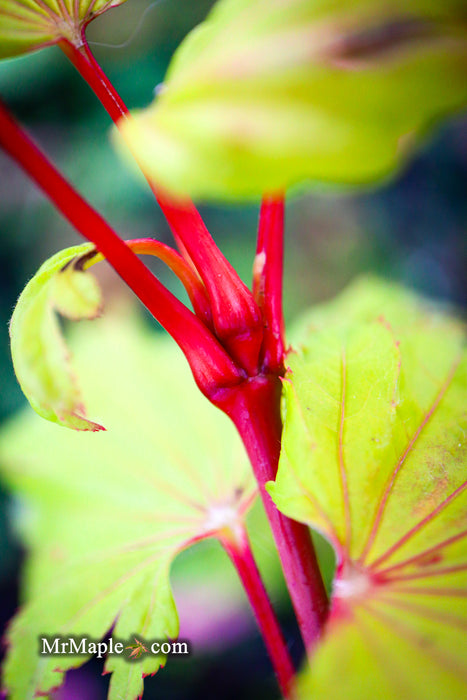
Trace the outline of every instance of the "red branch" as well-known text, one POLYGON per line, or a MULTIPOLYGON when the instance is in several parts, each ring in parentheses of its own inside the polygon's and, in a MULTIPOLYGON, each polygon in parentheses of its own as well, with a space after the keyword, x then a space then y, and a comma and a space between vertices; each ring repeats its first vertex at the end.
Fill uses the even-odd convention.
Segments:
MULTIPOLYGON (((215 245, 200 216, 191 202, 172 201, 165 193, 155 191, 154 183, 150 183, 171 226, 182 254, 197 269, 208 293, 216 334, 228 354, 200 322, 162 287, 163 292, 146 278, 150 274, 143 265, 144 275, 139 281, 140 268, 136 268, 132 253, 118 237, 115 250, 109 245, 106 257, 135 291, 142 285, 153 290, 153 296, 141 293, 140 298, 179 344, 186 355, 202 392, 233 420, 248 451, 270 522, 305 645, 310 652, 319 637, 327 612, 327 599, 308 528, 282 515, 275 507, 265 489, 265 483, 276 476, 281 441, 280 388, 284 345, 281 294, 283 217, 283 200, 279 197, 265 198, 261 213, 258 253, 264 253, 265 265, 261 271, 256 270, 256 297, 264 314, 265 330, 260 309, 253 296, 215 245), (128 257, 115 253, 120 244, 125 247, 128 257), (160 298, 166 298, 164 314, 159 309, 160 298), (174 322, 172 308, 178 315, 174 322), (191 348, 196 348, 196 353, 190 353, 191 348)), ((111 84, 93 58, 83 36, 83 46, 79 49, 61 41, 61 46, 115 121, 126 117, 127 109, 111 84)), ((76 193, 70 194, 58 174, 54 174, 56 189, 44 186, 43 177, 22 166, 39 182, 62 212, 68 198, 74 199, 78 213, 83 206, 76 193)), ((95 235, 92 222, 88 220, 84 235, 95 235)), ((98 223, 97 230, 103 233, 100 217, 98 223)))
POLYGON ((188 201, 181 202, 172 200, 168 195, 158 193, 157 198, 171 228, 186 250, 203 280, 210 298, 213 320, 217 335, 229 351, 234 360, 238 362, 252 375, 257 374, 259 352, 262 340, 262 323, 260 311, 251 293, 228 261, 222 254, 209 233, 200 215, 192 203, 188 201))
MULTIPOLYGON (((171 228, 182 254, 187 253, 205 284, 210 301, 213 321, 217 336, 229 351, 232 357, 251 374, 256 373, 262 337, 262 326, 261 315, 251 293, 216 245, 194 205, 188 200, 175 200, 155 185, 142 169, 171 228)), ((79 49, 65 39, 58 44, 94 92, 116 125, 128 115, 128 109, 96 61, 83 34, 82 45, 79 49)))
POLYGON ((260 214, 256 255, 253 271, 253 295, 262 313, 264 325, 264 334, 261 360, 264 371, 283 373, 283 360, 285 351, 284 334, 284 324, 282 306, 283 246, 284 220, 284 194, 263 197, 260 214))
POLYGON ((163 261, 174 273, 179 279, 183 285, 189 297, 196 314, 211 331, 212 329, 212 315, 205 287, 199 277, 193 269, 179 253, 169 246, 157 240, 149 238, 133 239, 125 241, 130 248, 139 255, 151 255, 156 257, 163 261))
POLYGON ((83 45, 81 49, 77 48, 65 38, 58 43, 59 46, 95 93, 98 98, 109 114, 112 120, 116 122, 123 116, 128 115, 128 109, 118 94, 113 88, 105 74, 89 49, 83 33, 83 45))
POLYGON ((99 250, 148 309, 175 340, 186 356, 199 387, 207 395, 224 386, 238 383, 242 375, 222 347, 200 320, 160 283, 136 255, 105 221, 74 189, 13 120, 0 102, 0 144, 11 157, 16 160, 52 201, 58 209, 83 236, 94 243, 99 250))
POLYGON ((219 535, 219 539, 232 561, 240 578, 251 605, 276 674, 284 698, 291 698, 292 683, 294 675, 294 668, 289 653, 276 617, 253 556, 247 534, 242 527, 240 531, 235 537, 230 530, 219 535))
POLYGON ((216 403, 235 423, 249 456, 276 544, 289 591, 306 648, 309 653, 313 650, 320 636, 328 611, 327 597, 308 527, 285 516, 277 509, 265 488, 266 483, 276 477, 281 445, 281 430, 280 402, 281 386, 280 379, 274 376, 260 377, 240 384, 225 393, 225 398, 216 403))

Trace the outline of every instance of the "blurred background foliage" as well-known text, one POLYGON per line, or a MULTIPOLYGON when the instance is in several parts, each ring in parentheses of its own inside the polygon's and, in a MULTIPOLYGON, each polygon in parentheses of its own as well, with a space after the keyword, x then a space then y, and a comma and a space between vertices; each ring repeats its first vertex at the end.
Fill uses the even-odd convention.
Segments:
MULTIPOLYGON (((370 272, 401 282, 430 296, 465 308, 467 301, 465 273, 467 259, 466 218, 467 128, 462 114, 441 126, 399 176, 369 191, 320 189, 292 198, 287 208, 285 274, 285 312, 288 323, 310 304, 332 297, 357 275, 370 272)), ((0 96, 73 183, 124 237, 153 236, 170 243, 170 232, 147 187, 122 165, 109 142, 110 121, 89 89, 56 47, 0 64, 0 96)), ((130 108, 147 106, 163 77, 171 55, 186 33, 204 18, 213 1, 162 0, 148 4, 147 0, 131 0, 96 20, 88 29, 89 45, 130 108)), ((11 161, 0 153, 0 420, 5 420, 25 403, 14 377, 9 354, 7 324, 18 294, 43 260, 65 246, 81 242, 78 236, 11 161)), ((248 616, 242 633, 227 644, 213 643, 203 655, 180 661, 171 660, 164 671, 146 682, 145 698, 238 698, 277 697, 277 691, 261 641, 248 616)), ((258 212, 258 204, 201 207, 201 212, 216 241, 246 282, 250 280, 258 212)), ((15 610, 21 552, 8 524, 8 497, 1 491, 0 512, 0 622, 2 629, 15 610)), ((106 681, 97 678, 92 663, 70 677, 59 698, 102 698, 106 681)), ((206 543, 185 554, 176 565, 180 581, 193 578, 189 571, 208 572, 215 543, 206 543)), ((293 654, 301 654, 289 609, 282 604, 282 617, 293 654)), ((165 284, 183 297, 177 281, 158 264, 151 262, 165 284)), ((109 273, 100 273, 107 295, 117 292, 120 283, 109 273)))

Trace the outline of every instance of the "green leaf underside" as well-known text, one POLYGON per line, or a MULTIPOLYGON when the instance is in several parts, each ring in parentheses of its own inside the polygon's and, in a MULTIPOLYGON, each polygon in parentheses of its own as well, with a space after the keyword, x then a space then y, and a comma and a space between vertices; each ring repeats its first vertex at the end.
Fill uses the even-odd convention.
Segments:
POLYGON ((122 135, 145 171, 158 182, 178 193, 204 197, 245 197, 281 189, 304 180, 350 184, 366 182, 385 175, 406 156, 413 145, 413 136, 422 132, 436 118, 466 104, 467 96, 466 14, 463 2, 432 0, 378 2, 365 0, 335 2, 310 0, 220 0, 206 20, 187 37, 175 55, 162 90, 150 107, 134 114, 134 118, 121 124, 122 135))
MULTIPOLYGON (((162 640, 178 637, 178 621, 169 580, 169 567, 176 554, 191 543, 241 519, 255 496, 255 486, 244 452, 233 425, 198 392, 184 358, 171 341, 152 336, 136 321, 124 315, 102 320, 98 326, 76 328, 75 358, 90 405, 96 413, 104 412, 109 431, 97 434, 62 431, 30 414, 13 422, 0 438, 0 463, 8 483, 27 501, 20 524, 30 553, 26 571, 26 603, 8 631, 9 650, 4 679, 12 700, 22 700, 61 684, 61 671, 84 664, 86 657, 38 657, 38 635, 81 635, 99 639, 116 623, 112 633, 115 640, 162 640)), ((117 656, 107 658, 106 671, 111 671, 110 700, 131 700, 141 695, 143 687, 142 675, 154 674, 166 658, 143 654, 136 664, 117 656)))
POLYGON ((467 627, 467 527, 466 412, 467 364, 464 330, 460 323, 439 313, 406 290, 369 280, 346 293, 336 302, 309 315, 302 327, 303 349, 289 355, 290 367, 285 382, 285 422, 283 447, 277 479, 267 487, 278 507, 289 516, 308 523, 325 534, 335 547, 339 563, 333 590, 332 610, 324 641, 314 658, 313 672, 303 674, 298 698, 327 698, 332 683, 334 694, 348 698, 447 698, 455 700, 466 695, 465 634, 467 627))
POLYGON ((94 18, 112 7, 122 4, 126 0, 67 0, 0 0, 0 58, 11 57, 56 43, 62 39, 66 39, 77 46, 81 46, 82 40, 81 34, 84 27, 94 18))
POLYGON ((94 249, 93 244, 84 244, 61 251, 45 262, 23 291, 16 305, 10 324, 11 350, 15 372, 22 389, 35 411, 44 418, 60 425, 78 430, 103 430, 102 426, 86 419, 84 407, 68 360, 68 354, 55 311, 73 320, 92 319, 99 315, 101 310, 101 292, 94 277, 75 266, 73 262, 94 249))

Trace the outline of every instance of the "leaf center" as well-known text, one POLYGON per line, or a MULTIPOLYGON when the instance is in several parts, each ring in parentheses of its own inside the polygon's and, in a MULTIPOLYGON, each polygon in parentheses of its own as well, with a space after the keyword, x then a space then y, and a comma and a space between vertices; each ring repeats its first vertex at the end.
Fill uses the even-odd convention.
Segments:
POLYGON ((373 580, 367 569, 361 567, 352 561, 347 561, 343 566, 339 576, 334 580, 333 597, 343 599, 357 599, 366 598, 370 590, 373 586, 373 580))

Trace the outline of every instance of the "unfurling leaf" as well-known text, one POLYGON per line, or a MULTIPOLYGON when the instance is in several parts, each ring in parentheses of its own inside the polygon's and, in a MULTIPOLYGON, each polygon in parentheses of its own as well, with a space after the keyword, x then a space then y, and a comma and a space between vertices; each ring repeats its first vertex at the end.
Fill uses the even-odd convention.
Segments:
POLYGON ((64 38, 79 48, 82 44, 82 33, 87 24, 96 17, 112 7, 122 4, 126 0, 64 0, 60 2, 56 0, 0 0, 0 58, 10 57, 57 43, 64 38))
POLYGON ((386 2, 359 0, 324 1, 308 0, 220 0, 204 23, 193 31, 177 51, 158 96, 150 107, 121 122, 121 132, 146 174, 177 194, 205 197, 243 197, 279 190, 307 179, 338 183, 362 183, 385 175, 409 153, 415 137, 443 114, 460 109, 467 101, 466 11, 464 3, 454 0, 393 0, 386 2))
MULTIPOLYGON (((39 636, 101 638, 111 629, 114 640, 132 645, 135 639, 150 651, 141 653, 136 664, 128 661, 129 653, 107 657, 105 671, 111 673, 109 700, 133 700, 142 695, 144 678, 165 664, 164 654, 154 655, 146 641, 174 639, 178 634, 178 619, 169 578, 170 565, 179 552, 200 539, 213 536, 222 528, 239 527, 255 497, 256 488, 242 444, 231 422, 199 393, 185 359, 172 341, 150 332, 140 320, 119 312, 103 318, 96 328, 78 325, 69 341, 91 410, 106 415, 107 431, 97 435, 59 430, 28 410, 5 426, 0 437, 0 463, 3 477, 22 501, 19 524, 28 552, 24 604, 7 632, 8 653, 3 680, 10 700, 28 700, 36 695, 47 695, 63 681, 63 671, 85 664, 86 656, 39 656, 39 636)), ((209 617, 212 611, 200 608, 199 615, 209 617)))
POLYGON ((103 430, 102 426, 86 419, 79 392, 69 365, 67 352, 55 311, 73 320, 86 318, 91 319, 99 315, 101 307, 101 293, 96 280, 91 274, 84 272, 79 261, 94 249, 93 244, 85 244, 63 250, 45 262, 20 295, 10 323, 11 349, 15 372, 22 389, 31 405, 37 413, 48 420, 76 430, 103 430))
POLYGON ((417 296, 388 285, 366 282, 329 307, 310 314, 301 352, 289 356, 290 366, 285 383, 285 422, 283 448, 276 482, 267 487, 276 504, 287 515, 319 529, 334 545, 338 561, 330 618, 321 647, 313 658, 313 673, 306 673, 298 690, 298 700, 325 700, 331 686, 336 697, 394 700, 404 698, 457 700, 467 695, 467 679, 465 661, 465 631, 467 627, 467 439, 467 358, 463 325, 428 307, 417 296))

